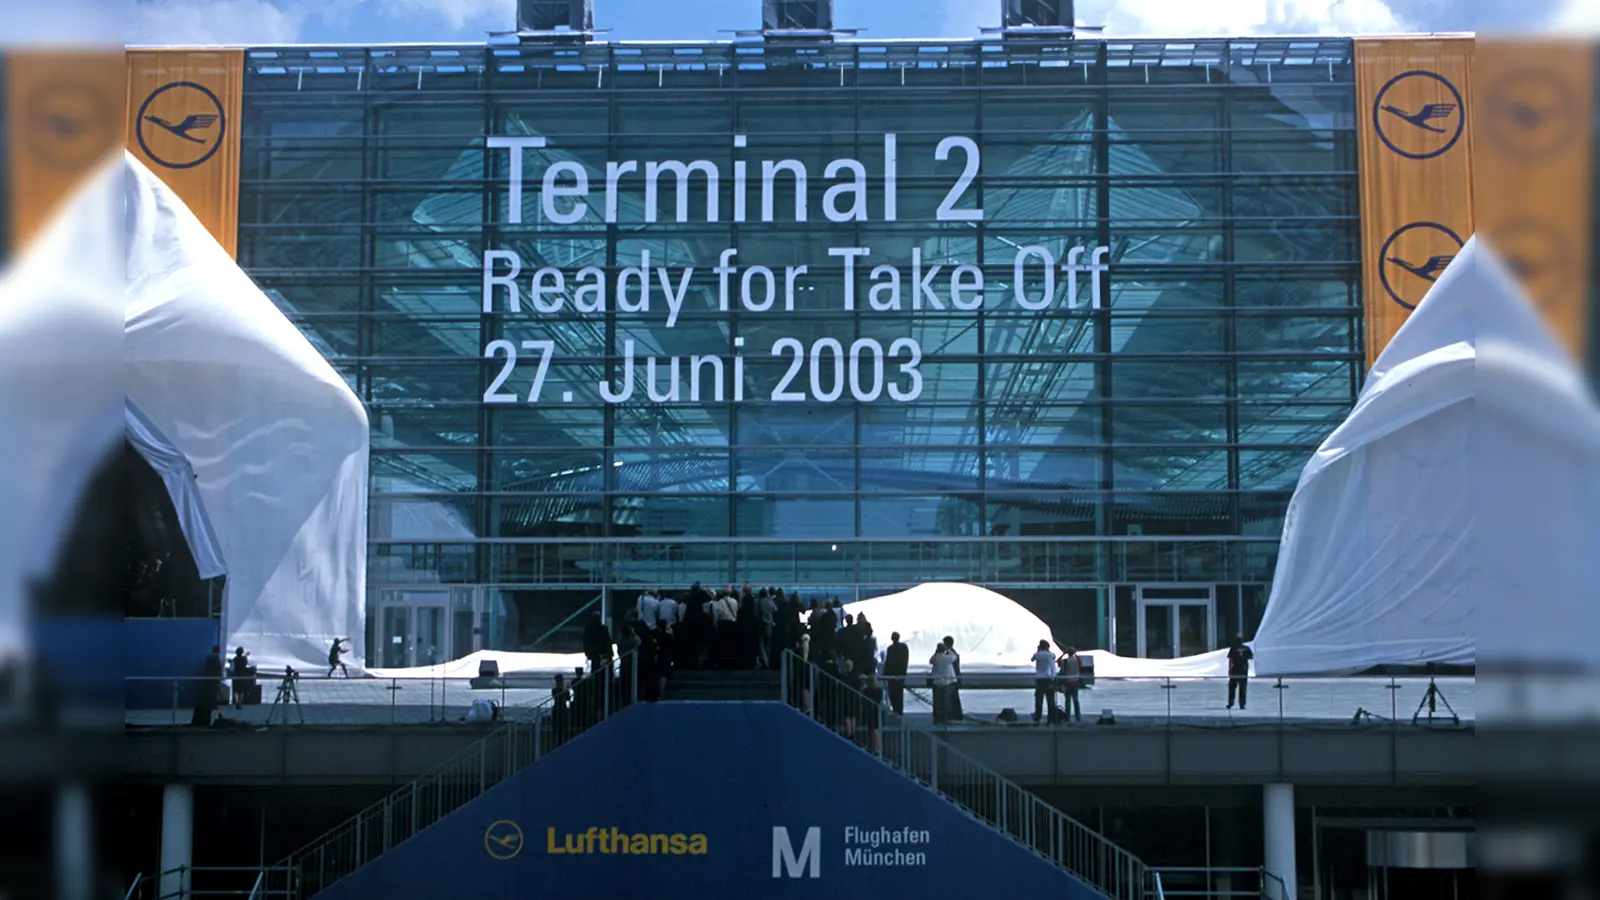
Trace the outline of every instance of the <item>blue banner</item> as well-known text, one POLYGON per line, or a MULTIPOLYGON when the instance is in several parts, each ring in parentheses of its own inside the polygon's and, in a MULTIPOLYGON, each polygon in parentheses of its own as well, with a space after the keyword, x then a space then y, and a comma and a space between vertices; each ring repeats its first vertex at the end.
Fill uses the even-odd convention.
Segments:
POLYGON ((400 900, 625 897, 763 898, 1014 897, 1091 900, 1100 894, 932 792, 778 702, 642 704, 632 707, 320 894, 325 900, 400 900))

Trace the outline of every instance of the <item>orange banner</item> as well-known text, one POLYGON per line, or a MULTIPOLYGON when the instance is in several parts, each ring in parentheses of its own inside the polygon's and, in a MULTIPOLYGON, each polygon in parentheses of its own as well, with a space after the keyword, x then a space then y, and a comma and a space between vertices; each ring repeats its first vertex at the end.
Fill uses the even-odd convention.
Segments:
POLYGON ((8 165, 11 248, 19 253, 49 221, 56 206, 92 171, 108 159, 118 146, 123 127, 125 65, 121 49, 108 51, 22 51, 7 53, 4 60, 6 125, 9 147, 8 165))
POLYGON ((231 255, 236 252, 239 160, 239 118, 242 102, 243 50, 167 51, 128 51, 127 56, 127 148, 171 188, 231 255))
POLYGON ((1473 43, 1471 38, 1359 39, 1355 44, 1367 361, 1369 367, 1473 232, 1471 137, 1467 121, 1471 100, 1470 80, 1473 43))
POLYGON ((1478 41, 1471 75, 1476 89, 1472 102, 1474 212, 1480 233, 1511 270, 1556 335, 1581 361, 1587 356, 1593 183, 1595 49, 1583 42, 1532 42, 1500 39, 1478 41))

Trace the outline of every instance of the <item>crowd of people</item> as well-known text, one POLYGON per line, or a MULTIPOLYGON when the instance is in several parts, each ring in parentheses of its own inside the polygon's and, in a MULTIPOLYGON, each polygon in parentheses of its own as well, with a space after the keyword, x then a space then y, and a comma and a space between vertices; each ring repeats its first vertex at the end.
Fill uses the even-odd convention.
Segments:
MULTIPOLYGON (((876 745, 879 721, 883 708, 902 716, 910 682, 911 650, 895 632, 884 645, 864 614, 849 614, 837 597, 806 598, 779 588, 730 587, 716 591, 697 582, 680 598, 664 591, 646 590, 621 617, 617 651, 621 657, 621 683, 636 684, 640 700, 658 700, 666 695, 673 672, 688 669, 752 670, 777 668, 786 650, 815 665, 824 684, 809 676, 790 679, 791 703, 829 719, 844 735, 876 745)), ((925 686, 930 691, 934 723, 943 724, 962 720, 960 654, 952 637, 946 635, 929 658, 925 686)), ((1071 648, 1057 659, 1042 640, 1039 649, 1051 665, 1047 679, 1036 655, 1041 685, 1048 681, 1050 688, 1037 691, 1035 721, 1047 700, 1052 723, 1066 715, 1053 702, 1057 691, 1067 696, 1066 711, 1082 717, 1077 701, 1081 664, 1071 648)), ((611 667, 612 637, 597 612, 585 629, 584 645, 592 670, 611 667)))

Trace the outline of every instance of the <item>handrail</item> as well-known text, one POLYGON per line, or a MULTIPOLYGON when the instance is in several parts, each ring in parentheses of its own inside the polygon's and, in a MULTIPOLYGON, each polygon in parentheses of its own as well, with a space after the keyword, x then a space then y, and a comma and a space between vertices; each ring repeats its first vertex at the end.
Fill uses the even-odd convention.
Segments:
POLYGON ((141 873, 136 873, 134 878, 128 890, 125 895, 124 900, 133 900, 141 884, 143 877, 141 873))
POLYGON ((585 730, 638 699, 637 650, 624 654, 607 669, 594 671, 570 685, 571 706, 557 715, 553 695, 496 728, 461 751, 286 857, 282 864, 291 879, 291 896, 310 897, 495 787, 585 730), (630 673, 629 684, 611 677, 623 669, 630 673))
POLYGON ((250 893, 247 900, 260 900, 262 888, 265 882, 266 870, 259 873, 250 893))
POLYGON ((858 738, 853 732, 858 712, 867 732, 879 721, 883 726, 865 735, 869 751, 898 771, 925 785, 969 814, 1115 900, 1149 900, 1153 873, 1138 857, 928 731, 910 726, 900 717, 837 678, 787 649, 780 664, 783 700, 833 730, 842 724, 847 738, 858 738))
POLYGON ((1161 877, 1160 872, 1152 870, 1150 874, 1153 881, 1153 887, 1155 900, 1166 900, 1161 877))

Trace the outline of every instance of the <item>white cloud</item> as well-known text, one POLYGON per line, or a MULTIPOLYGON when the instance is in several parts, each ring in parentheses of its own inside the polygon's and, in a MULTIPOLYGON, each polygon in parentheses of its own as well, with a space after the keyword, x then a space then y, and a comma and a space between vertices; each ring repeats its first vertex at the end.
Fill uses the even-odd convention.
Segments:
POLYGON ((18 0, 6 4, 4 14, 0 16, 0 44, 30 46, 92 43, 97 44, 120 44, 124 35, 123 3, 112 0, 55 0, 51 2, 28 2, 18 0))
POLYGON ((420 24, 442 25, 455 30, 476 26, 503 31, 509 29, 514 24, 515 4, 506 0, 392 0, 382 4, 383 14, 399 19, 416 21, 420 24))
POLYGON ((142 44, 267 44, 292 42, 299 39, 306 17, 297 7, 280 6, 268 0, 159 0, 159 2, 137 2, 133 4, 128 27, 128 42, 142 44))
POLYGON ((1600 32, 1600 0, 1566 0, 1555 16, 1553 25, 1560 33, 1593 37, 1600 32))

